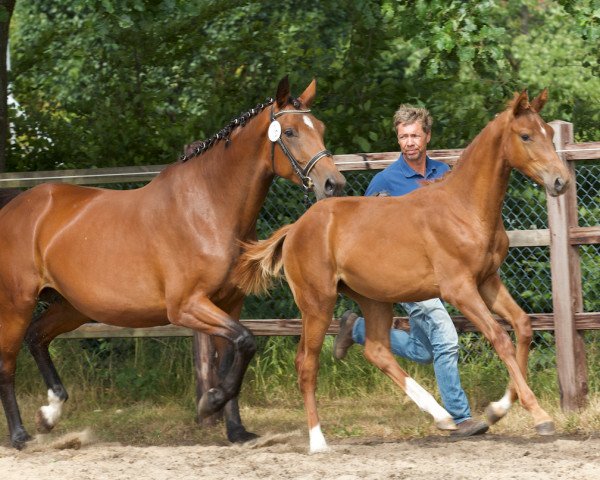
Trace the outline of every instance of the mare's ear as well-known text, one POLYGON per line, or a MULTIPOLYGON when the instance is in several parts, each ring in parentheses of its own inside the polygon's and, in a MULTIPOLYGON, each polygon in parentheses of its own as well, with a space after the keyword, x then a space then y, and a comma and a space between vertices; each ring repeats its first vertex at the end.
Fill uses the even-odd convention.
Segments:
POLYGON ((276 103, 279 108, 283 108, 287 103, 289 99, 290 91, 288 75, 287 75, 281 79, 278 86, 276 96, 276 103))
POLYGON ((520 94, 516 92, 514 99, 512 103, 512 111, 514 116, 517 116, 522 113, 530 107, 527 91, 523 90, 520 94))
POLYGON ((312 81, 305 90, 299 97, 300 102, 307 108, 310 108, 316 95, 316 79, 313 79, 312 81))
POLYGON ((531 106, 536 112, 540 112, 545 104, 548 98, 548 89, 544 87, 544 90, 531 102, 531 106))

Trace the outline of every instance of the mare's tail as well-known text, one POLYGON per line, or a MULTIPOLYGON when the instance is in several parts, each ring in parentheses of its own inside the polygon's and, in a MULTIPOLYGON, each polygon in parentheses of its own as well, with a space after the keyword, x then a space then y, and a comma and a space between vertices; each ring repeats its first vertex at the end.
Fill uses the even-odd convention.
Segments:
POLYGON ((244 251, 240 258, 234 274, 234 281, 239 288, 246 294, 258 294, 267 291, 272 285, 272 278, 280 276, 283 268, 282 249, 285 238, 293 224, 282 227, 278 230, 268 239, 256 242, 247 243, 243 245, 244 251))

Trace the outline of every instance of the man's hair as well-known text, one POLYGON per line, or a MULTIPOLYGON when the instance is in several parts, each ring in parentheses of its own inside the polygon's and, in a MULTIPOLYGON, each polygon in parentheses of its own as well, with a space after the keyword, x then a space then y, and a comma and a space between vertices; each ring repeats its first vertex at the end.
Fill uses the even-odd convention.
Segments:
POLYGON ((430 133, 433 122, 432 115, 424 108, 420 108, 405 104, 401 104, 395 113, 394 118, 394 129, 396 132, 398 124, 412 124, 416 122, 420 122, 425 133, 430 133))

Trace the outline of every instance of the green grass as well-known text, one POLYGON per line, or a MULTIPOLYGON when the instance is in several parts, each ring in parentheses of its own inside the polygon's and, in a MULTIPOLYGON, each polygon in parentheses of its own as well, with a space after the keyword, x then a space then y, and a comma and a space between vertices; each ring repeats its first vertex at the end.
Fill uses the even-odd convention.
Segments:
MULTIPOLYGON (((190 339, 181 338, 159 339, 59 340, 53 346, 53 355, 70 395, 61 421, 52 436, 90 428, 96 439, 133 445, 226 444, 223 425, 200 428, 195 421, 195 383, 190 339)), ((344 361, 334 361, 332 354, 333 337, 327 337, 322 351, 318 391, 319 410, 325 434, 330 438, 365 437, 401 438, 440 434, 433 425, 429 416, 420 411, 389 379, 364 360, 361 347, 352 347, 344 361)), ((298 389, 294 361, 297 344, 297 337, 260 337, 259 351, 248 370, 240 399, 242 418, 250 430, 263 434, 306 430, 302 399, 298 389)), ((560 410, 553 351, 537 348, 531 352, 529 382, 543 405, 556 420, 559 432, 564 434, 600 432, 600 395, 596 387, 591 389, 590 406, 581 412, 566 414, 560 410)), ((479 338, 467 338, 470 356, 460 363, 462 381, 475 415, 481 415, 486 404, 503 396, 508 379, 504 365, 479 338)), ((36 409, 46 403, 46 389, 28 352, 21 352, 17 377, 17 393, 25 426, 32 434, 35 430, 33 420, 36 409)), ((505 419, 493 428, 492 432, 528 435, 533 433, 530 416, 517 404, 505 419)), ((402 367, 416 380, 439 399, 431 367, 400 360, 402 367)), ((586 341, 588 348, 590 387, 598 385, 598 335, 586 341)), ((1 418, 0 429, 7 433, 5 419, 1 418)), ((2 444, 9 445, 5 435, 2 444)))

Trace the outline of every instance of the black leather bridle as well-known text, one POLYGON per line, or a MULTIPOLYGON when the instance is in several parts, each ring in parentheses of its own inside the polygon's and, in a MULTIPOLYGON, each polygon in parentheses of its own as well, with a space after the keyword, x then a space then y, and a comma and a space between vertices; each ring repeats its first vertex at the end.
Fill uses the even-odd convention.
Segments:
POLYGON ((284 143, 281 137, 281 127, 276 119, 285 114, 303 114, 310 113, 310 109, 304 110, 284 110, 274 113, 274 108, 271 106, 270 118, 271 122, 269 129, 269 138, 272 143, 272 168, 275 175, 274 154, 275 144, 277 143, 289 160, 294 171, 300 179, 302 188, 304 192, 305 203, 308 203, 308 193, 314 186, 314 184, 309 176, 309 173, 319 160, 325 157, 332 157, 331 151, 325 149, 315 154, 308 162, 303 169, 299 163, 291 152, 284 143), (277 132, 277 128, 279 128, 276 138, 271 137, 271 131, 277 132), (275 121, 278 125, 272 125, 275 121))

